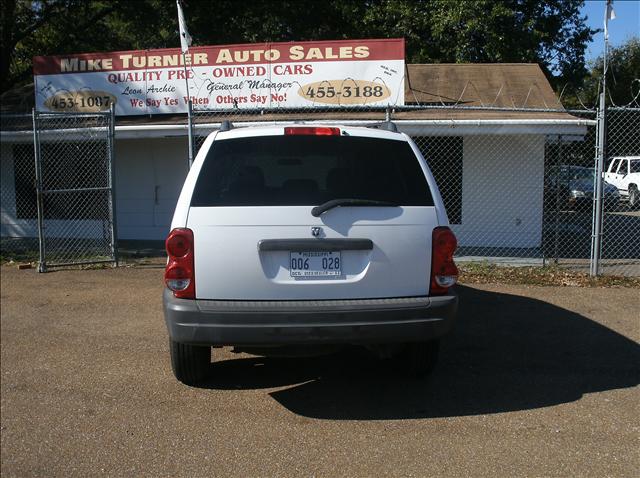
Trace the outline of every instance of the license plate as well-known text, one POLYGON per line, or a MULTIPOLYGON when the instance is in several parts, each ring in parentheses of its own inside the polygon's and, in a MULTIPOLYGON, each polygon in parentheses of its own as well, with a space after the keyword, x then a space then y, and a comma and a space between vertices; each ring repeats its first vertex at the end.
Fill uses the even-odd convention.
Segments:
POLYGON ((331 276, 341 276, 341 252, 337 252, 290 252, 290 273, 291 277, 308 277, 331 276))

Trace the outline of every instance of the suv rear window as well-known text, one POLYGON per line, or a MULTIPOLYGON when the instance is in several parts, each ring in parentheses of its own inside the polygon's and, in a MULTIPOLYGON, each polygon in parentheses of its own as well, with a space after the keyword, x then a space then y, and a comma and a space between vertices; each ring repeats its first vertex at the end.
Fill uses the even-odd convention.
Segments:
POLYGON ((287 206, 318 205, 332 199, 352 198, 386 201, 408 206, 433 206, 433 200, 426 179, 418 161, 409 144, 403 141, 344 136, 265 136, 223 140, 214 142, 205 160, 196 184, 191 203, 191 207, 228 206, 287 206))

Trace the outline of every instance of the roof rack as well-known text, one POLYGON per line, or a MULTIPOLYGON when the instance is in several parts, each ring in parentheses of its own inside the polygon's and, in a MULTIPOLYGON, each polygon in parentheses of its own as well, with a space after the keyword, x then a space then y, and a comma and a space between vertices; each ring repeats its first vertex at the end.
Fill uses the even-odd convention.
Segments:
POLYGON ((377 124, 373 124, 368 126, 369 128, 378 129, 383 129, 391 132, 398 133, 398 129, 396 124, 394 122, 390 121, 386 121, 377 124))
POLYGON ((228 120, 223 120, 220 125, 219 132, 224 132, 229 131, 234 128, 234 125, 228 120))

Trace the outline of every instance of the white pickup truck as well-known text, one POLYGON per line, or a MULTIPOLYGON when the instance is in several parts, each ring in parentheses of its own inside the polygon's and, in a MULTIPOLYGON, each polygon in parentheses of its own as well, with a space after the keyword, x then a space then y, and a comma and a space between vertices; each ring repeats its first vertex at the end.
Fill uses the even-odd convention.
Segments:
POLYGON ((628 199, 629 207, 638 207, 640 204, 640 195, 639 191, 640 183, 640 156, 626 156, 622 157, 613 157, 604 176, 605 181, 617 187, 623 199, 628 199))

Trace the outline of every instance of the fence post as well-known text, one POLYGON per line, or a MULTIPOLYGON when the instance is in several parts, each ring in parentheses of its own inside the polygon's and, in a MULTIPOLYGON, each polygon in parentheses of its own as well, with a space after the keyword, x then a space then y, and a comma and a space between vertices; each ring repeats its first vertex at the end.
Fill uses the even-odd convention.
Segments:
MULTIPOLYGON (((561 163, 563 156, 563 152, 562 148, 563 142, 563 136, 559 134, 558 139, 559 143, 558 146, 559 152, 558 150, 555 156, 556 178, 557 184, 555 188, 555 202, 554 225, 554 264, 559 265, 559 235, 561 198, 560 197, 560 182, 562 181, 561 168, 561 163)), ((567 177, 567 182, 569 181, 567 177)))
POLYGON ((590 267, 590 276, 597 276, 600 272, 600 264, 602 245, 603 217, 603 203, 602 199, 603 187, 603 179, 604 159, 606 156, 606 114, 605 91, 604 88, 600 95, 597 122, 597 128, 598 134, 597 139, 594 190, 593 220, 592 227, 592 241, 590 267))
POLYGON ((46 271, 46 256, 44 230, 43 204, 41 163, 40 144, 39 139, 37 115, 38 115, 34 107, 32 110, 33 136, 34 148, 35 174, 36 197, 37 213, 38 240, 39 242, 39 260, 38 271, 42 273, 46 271))
POLYGON ((108 142, 108 151, 109 169, 108 173, 109 189, 109 218, 111 225, 111 247, 112 257, 114 261, 114 266, 118 268, 119 262, 117 240, 118 242, 117 229, 116 200, 115 185, 115 147, 114 143, 115 137, 115 103, 112 103, 110 108, 109 119, 108 142))

